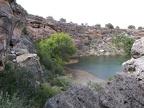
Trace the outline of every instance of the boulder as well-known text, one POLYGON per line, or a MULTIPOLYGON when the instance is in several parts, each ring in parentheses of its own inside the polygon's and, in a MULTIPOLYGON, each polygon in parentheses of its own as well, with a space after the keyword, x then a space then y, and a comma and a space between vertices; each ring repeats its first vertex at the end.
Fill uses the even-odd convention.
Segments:
POLYGON ((144 56, 144 36, 143 38, 136 40, 132 47, 131 52, 132 57, 134 58, 138 58, 142 56, 144 56))
POLYGON ((73 83, 70 85, 69 86, 69 87, 67 91, 57 95, 54 97, 48 100, 45 105, 44 108, 100 108, 98 102, 98 94, 92 91, 92 90, 85 86, 79 86, 73 83))

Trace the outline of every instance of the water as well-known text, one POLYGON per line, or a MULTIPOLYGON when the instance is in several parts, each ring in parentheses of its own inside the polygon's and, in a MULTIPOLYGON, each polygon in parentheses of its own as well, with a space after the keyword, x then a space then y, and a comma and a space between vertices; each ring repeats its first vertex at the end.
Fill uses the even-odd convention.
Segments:
POLYGON ((111 77, 113 76, 118 72, 122 72, 122 67, 119 60, 117 59, 120 57, 116 56, 98 56, 100 57, 94 56, 88 56, 90 57, 86 57, 78 58, 79 62, 75 64, 68 65, 68 67, 73 68, 71 69, 83 70, 88 72, 94 75, 99 78, 106 80, 107 80, 111 77))

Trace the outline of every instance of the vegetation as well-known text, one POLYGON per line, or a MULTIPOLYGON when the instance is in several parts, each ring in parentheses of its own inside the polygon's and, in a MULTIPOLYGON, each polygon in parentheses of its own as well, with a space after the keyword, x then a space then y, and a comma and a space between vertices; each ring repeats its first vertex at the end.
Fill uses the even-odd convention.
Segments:
POLYGON ((129 58, 131 55, 131 48, 134 42, 134 39, 123 35, 122 34, 117 36, 113 39, 113 42, 119 49, 120 47, 124 49, 125 53, 125 55, 124 53, 125 58, 129 58))
POLYGON ((130 25, 129 24, 128 29, 135 29, 135 26, 134 25, 130 25))
POLYGON ((101 24, 96 24, 95 27, 97 28, 101 28, 101 24))
POLYGON ((105 23, 105 27, 109 29, 114 29, 114 26, 110 23, 106 24, 105 23))
POLYGON ((0 108, 34 108, 34 106, 29 105, 25 105, 26 100, 24 99, 26 98, 19 98, 15 92, 11 97, 8 93, 3 93, 1 90, 0 95, 0 108))
POLYGON ((116 26, 116 29, 120 29, 120 27, 118 26, 116 26))
POLYGON ((105 84, 99 83, 94 83, 90 81, 87 83, 87 84, 89 88, 91 88, 93 91, 97 92, 103 88, 101 87, 105 84))
POLYGON ((17 65, 10 62, 5 62, 5 67, 4 71, 0 73, 0 92, 1 90, 0 97, 0 108, 9 108, 9 106, 12 108, 18 108, 16 107, 25 108, 38 108, 43 107, 44 103, 46 102, 48 98, 50 98, 59 93, 62 91, 66 90, 69 84, 69 83, 73 81, 71 76, 69 76, 65 75, 63 67, 63 61, 69 61, 70 56, 74 53, 76 49, 74 47, 71 39, 69 35, 67 34, 62 33, 58 34, 53 34, 50 39, 42 40, 41 42, 37 44, 40 57, 40 60, 43 66, 42 66, 44 73, 44 77, 49 83, 40 82, 38 85, 36 82, 36 80, 34 75, 30 71, 25 68, 20 67, 17 65))
POLYGON ((60 18, 60 21, 66 23, 66 19, 62 18, 60 18))
POLYGON ((72 40, 68 34, 60 33, 58 34, 52 34, 50 38, 48 39, 42 40, 38 45, 38 52, 41 58, 49 59, 53 61, 54 61, 59 64, 62 65, 64 61, 67 62, 69 61, 71 56, 76 52, 76 48, 73 45, 73 44, 72 40))

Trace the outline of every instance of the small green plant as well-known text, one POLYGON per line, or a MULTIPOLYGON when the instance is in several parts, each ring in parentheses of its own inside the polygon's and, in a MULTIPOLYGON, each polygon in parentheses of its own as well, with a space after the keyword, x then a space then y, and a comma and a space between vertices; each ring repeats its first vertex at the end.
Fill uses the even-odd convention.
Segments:
POLYGON ((87 84, 89 88, 91 88, 93 91, 97 92, 102 89, 103 84, 101 83, 96 83, 89 81, 87 84))
POLYGON ((110 81, 114 80, 114 76, 113 76, 108 79, 110 81))

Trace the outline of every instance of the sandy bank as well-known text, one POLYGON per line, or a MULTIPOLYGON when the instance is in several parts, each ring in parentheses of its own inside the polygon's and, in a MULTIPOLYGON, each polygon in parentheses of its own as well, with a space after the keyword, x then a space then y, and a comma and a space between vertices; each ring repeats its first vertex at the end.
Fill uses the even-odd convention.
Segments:
POLYGON ((96 77, 93 75, 85 71, 81 70, 76 70, 65 67, 65 69, 66 73, 71 74, 73 76, 74 80, 75 80, 82 84, 83 85, 88 85, 86 84, 90 81, 96 83, 104 83, 105 81, 96 77))

